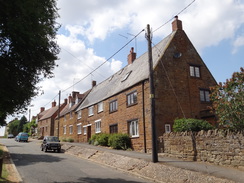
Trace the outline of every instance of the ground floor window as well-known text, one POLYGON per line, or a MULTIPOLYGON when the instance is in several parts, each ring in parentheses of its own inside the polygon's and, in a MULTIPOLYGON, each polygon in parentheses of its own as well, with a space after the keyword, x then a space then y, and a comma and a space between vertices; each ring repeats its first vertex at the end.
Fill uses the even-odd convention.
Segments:
POLYGON ((73 134, 73 125, 70 125, 69 128, 69 133, 72 134, 73 134))
POLYGON ((80 122, 78 125, 77 123, 77 134, 82 134, 82 127, 80 122))
POLYGON ((87 133, 87 126, 84 126, 83 129, 84 135, 88 134, 87 133))
POLYGON ((170 124, 165 124, 165 133, 170 133, 171 132, 171 128, 170 124))
POLYGON ((66 134, 66 126, 63 126, 63 134, 66 134))
POLYGON ((101 120, 96 120, 95 123, 95 133, 100 133, 101 131, 101 120))
POLYGON ((118 124, 112 124, 114 125, 110 125, 110 134, 117 133, 118 133, 118 124))
POLYGON ((129 133, 131 137, 139 137, 139 131, 138 124, 138 120, 132 120, 128 122, 129 128, 129 133))

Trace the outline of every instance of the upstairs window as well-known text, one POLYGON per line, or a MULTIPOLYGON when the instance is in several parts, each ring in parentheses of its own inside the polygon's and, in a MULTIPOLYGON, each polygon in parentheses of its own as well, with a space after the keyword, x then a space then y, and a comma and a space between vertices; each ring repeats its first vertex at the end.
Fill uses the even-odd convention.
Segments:
POLYGON ((137 103, 137 92, 135 91, 127 95, 127 106, 129 106, 133 105, 137 103))
POLYGON ((102 112, 103 110, 103 102, 99 102, 101 103, 98 103, 98 113, 102 112))
POLYGON ((200 101, 203 102, 210 102, 210 91, 205 89, 200 89, 200 101))
POLYGON ((94 106, 90 106, 88 109, 88 116, 90 116, 94 115, 94 106))
POLYGON ((200 67, 198 66, 190 66, 190 76, 193 77, 200 78, 200 67))
POLYGON ((66 134, 66 126, 67 125, 63 126, 63 134, 66 134))
POLYGON ((79 109, 77 118, 80 119, 81 119, 82 115, 82 111, 80 110, 79 109))
POLYGON ((118 110, 118 107, 117 100, 113 100, 115 101, 111 101, 109 104, 109 109, 110 113, 114 112, 118 110))

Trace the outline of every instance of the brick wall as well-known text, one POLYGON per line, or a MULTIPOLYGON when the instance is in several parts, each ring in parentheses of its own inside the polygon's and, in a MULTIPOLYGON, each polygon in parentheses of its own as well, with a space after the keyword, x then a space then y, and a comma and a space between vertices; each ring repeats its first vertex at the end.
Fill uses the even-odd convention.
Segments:
POLYGON ((159 136, 159 140, 158 147, 159 153, 162 153, 167 156, 179 158, 187 160, 202 161, 212 163, 218 165, 223 165, 232 166, 244 169, 244 138, 243 134, 235 134, 230 132, 226 132, 215 130, 206 132, 202 131, 197 133, 186 132, 178 133, 167 133, 160 137, 159 136))

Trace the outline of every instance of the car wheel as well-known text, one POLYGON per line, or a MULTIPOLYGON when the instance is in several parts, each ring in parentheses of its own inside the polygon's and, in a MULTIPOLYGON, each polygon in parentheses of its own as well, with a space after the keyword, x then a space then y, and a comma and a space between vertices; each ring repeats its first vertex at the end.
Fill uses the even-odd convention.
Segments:
POLYGON ((61 151, 61 149, 58 149, 57 152, 60 153, 61 151))
POLYGON ((45 152, 47 152, 47 147, 45 147, 45 152))

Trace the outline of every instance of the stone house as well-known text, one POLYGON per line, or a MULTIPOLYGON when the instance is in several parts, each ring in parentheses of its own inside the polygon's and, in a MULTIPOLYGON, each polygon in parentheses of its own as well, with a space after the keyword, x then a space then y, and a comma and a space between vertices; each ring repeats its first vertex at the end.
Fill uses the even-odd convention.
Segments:
POLYGON ((59 137, 64 140, 65 139, 73 138, 73 131, 76 131, 76 126, 74 126, 77 120, 75 115, 75 110, 76 110, 78 106, 87 94, 90 91, 88 91, 83 94, 78 93, 80 92, 74 91, 73 91, 71 95, 67 98, 69 99, 65 99, 66 103, 65 101, 66 104, 60 112, 59 116, 57 115, 55 119, 55 129, 54 135, 59 137))
MULTIPOLYGON (((41 138, 45 136, 52 136, 54 135, 54 131, 55 119, 58 114, 59 110, 59 106, 57 104, 56 106, 56 101, 53 101, 52 104, 51 108, 50 108, 46 110, 45 111, 45 107, 41 107, 40 109, 40 113, 38 115, 37 113, 38 133, 38 137, 41 138)), ((63 104, 60 105, 60 110, 62 110, 66 104, 67 102, 67 100, 65 100, 63 104)))
MULTIPOLYGON (((92 134, 101 133, 126 133, 130 135, 133 149, 146 152, 151 151, 152 144, 151 143, 151 119, 149 74, 148 53, 146 53, 137 58, 132 47, 128 59, 128 65, 104 81, 94 86, 91 90, 78 106, 75 113, 73 123, 73 130, 69 137, 78 142, 87 142, 92 134)), ((171 132, 174 120, 177 118, 194 118, 205 119, 213 123, 216 117, 209 112, 208 108, 211 104, 209 97, 210 91, 210 86, 216 85, 216 81, 206 66, 182 28, 182 23, 177 17, 172 23, 172 32, 160 42, 152 48, 153 72, 154 77, 155 97, 155 113, 156 133, 157 137, 161 136, 165 133, 171 132)), ((64 136, 65 123, 60 129, 60 137, 64 136)))

